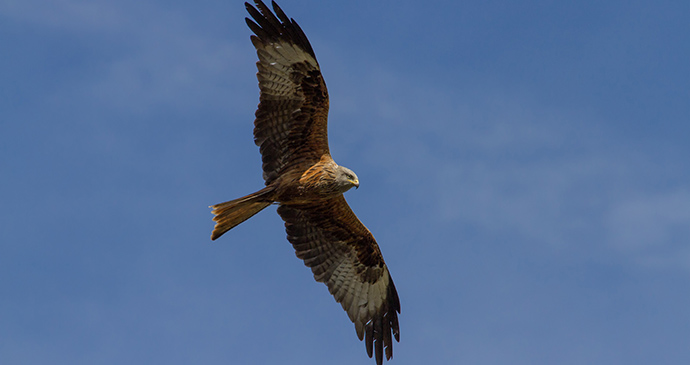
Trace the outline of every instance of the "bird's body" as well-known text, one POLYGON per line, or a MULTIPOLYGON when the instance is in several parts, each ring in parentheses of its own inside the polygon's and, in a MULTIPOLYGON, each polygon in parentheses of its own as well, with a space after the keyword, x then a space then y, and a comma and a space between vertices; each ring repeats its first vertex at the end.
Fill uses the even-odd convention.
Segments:
MULTIPOLYGON (((358 187, 359 181, 352 171, 336 164, 329 155, 324 155, 320 160, 298 176, 292 176, 289 173, 285 175, 286 180, 296 181, 297 183, 291 186, 276 197, 276 202, 283 204, 299 204, 312 202, 316 200, 332 198, 345 192, 353 187, 358 187), (350 174, 349 178, 346 174, 350 174)), ((286 186, 280 181, 279 185, 286 186)))
POLYGON ((250 37, 259 57, 257 76, 261 93, 255 121, 254 137, 262 155, 264 179, 267 187, 244 197, 212 206, 216 224, 211 237, 214 240, 271 204, 278 203, 277 212, 285 222, 288 239, 295 249, 297 255, 312 271, 316 280, 325 283, 331 293, 353 321, 358 337, 365 342, 368 355, 372 356, 375 350, 377 364, 381 365, 384 352, 387 359, 392 357, 392 336, 399 340, 398 314, 400 310, 398 295, 378 246, 371 232, 360 222, 343 197, 344 192, 360 184, 354 172, 335 163, 329 152, 327 135, 328 93, 312 48, 300 27, 273 2, 274 15, 260 0, 255 0, 258 10, 245 2, 246 8, 254 20, 247 19, 247 23, 256 36, 250 37))

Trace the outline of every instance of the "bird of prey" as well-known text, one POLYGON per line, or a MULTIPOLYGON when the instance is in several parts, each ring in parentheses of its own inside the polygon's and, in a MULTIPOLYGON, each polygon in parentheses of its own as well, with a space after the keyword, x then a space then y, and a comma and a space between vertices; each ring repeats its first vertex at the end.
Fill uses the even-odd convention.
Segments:
POLYGON ((293 246, 297 255, 312 271, 315 279, 326 284, 330 292, 347 313, 360 340, 364 340, 369 358, 375 353, 377 365, 382 364, 383 353, 389 361, 392 355, 392 337, 399 341, 398 316, 400 305, 397 292, 380 250, 372 234, 355 215, 343 197, 343 193, 360 184, 353 170, 337 165, 330 155, 327 137, 328 92, 312 47, 303 31, 293 19, 287 17, 276 3, 271 3, 275 14, 260 0, 255 0, 256 8, 245 2, 246 9, 253 19, 245 18, 252 32, 251 41, 256 49, 260 100, 255 116, 254 140, 262 155, 264 188, 248 196, 211 206, 216 223, 210 239, 214 240, 273 203, 278 205, 277 212, 285 222, 288 240, 293 246))

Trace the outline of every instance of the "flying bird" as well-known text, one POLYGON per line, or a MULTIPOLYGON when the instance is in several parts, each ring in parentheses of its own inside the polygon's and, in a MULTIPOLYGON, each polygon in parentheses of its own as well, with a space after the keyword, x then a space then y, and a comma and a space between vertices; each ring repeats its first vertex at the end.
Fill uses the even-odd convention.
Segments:
POLYGON ((293 19, 287 17, 276 3, 272 2, 274 13, 260 0, 255 0, 256 8, 245 2, 246 9, 253 19, 245 18, 253 34, 250 38, 260 59, 257 63, 260 100, 255 116, 254 141, 260 149, 265 187, 255 193, 233 200, 211 206, 216 223, 210 239, 214 240, 272 204, 278 204, 277 212, 285 222, 288 241, 293 245, 297 256, 311 269, 316 280, 324 283, 354 324, 358 339, 364 340, 368 356, 375 354, 377 365, 382 365, 384 352, 388 361, 392 356, 392 337, 399 341, 398 314, 400 310, 399 297, 378 245, 372 234, 355 215, 342 194, 359 184, 358 176, 351 170, 335 163, 329 152, 327 133, 327 121, 329 105, 328 92, 312 47, 303 31, 293 19))

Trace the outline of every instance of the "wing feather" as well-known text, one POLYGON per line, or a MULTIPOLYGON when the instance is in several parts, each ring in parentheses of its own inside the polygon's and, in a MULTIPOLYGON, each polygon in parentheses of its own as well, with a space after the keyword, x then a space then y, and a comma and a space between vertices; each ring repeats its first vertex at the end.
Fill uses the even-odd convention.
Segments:
POLYGON ((274 14, 262 1, 256 0, 256 8, 245 2, 248 13, 253 19, 246 18, 247 24, 254 34, 250 37, 259 58, 257 64, 260 93, 260 101, 255 116, 254 139, 262 155, 263 176, 267 185, 289 169, 301 169, 305 170, 319 160, 325 154, 329 153, 327 137, 328 92, 312 48, 305 34, 293 19, 288 18, 282 10, 273 2, 274 14))
POLYGON ((304 260, 305 265, 311 268, 316 280, 326 284, 330 292, 347 313, 349 318, 354 323, 356 332, 360 340, 364 339, 368 355, 376 355, 377 364, 381 364, 385 349, 385 358, 390 359, 392 355, 392 334, 399 342, 399 331, 397 315, 401 310, 398 295, 378 246, 372 234, 358 219, 347 204, 345 198, 341 195, 333 199, 302 205, 280 205, 277 211, 284 220, 289 241, 293 244, 298 258, 304 260))

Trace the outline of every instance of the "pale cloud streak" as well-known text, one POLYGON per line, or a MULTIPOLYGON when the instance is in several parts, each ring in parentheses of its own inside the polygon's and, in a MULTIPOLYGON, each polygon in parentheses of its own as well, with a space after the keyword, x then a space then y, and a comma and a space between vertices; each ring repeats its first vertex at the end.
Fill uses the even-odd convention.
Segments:
POLYGON ((185 109, 208 108, 209 104, 222 109, 232 108, 234 101, 246 103, 243 97, 230 97, 229 92, 235 83, 244 82, 253 74, 253 55, 248 41, 243 50, 228 33, 213 33, 206 29, 199 29, 188 15, 174 9, 165 9, 156 4, 100 1, 88 2, 73 0, 64 0, 56 2, 12 1, 0 5, 4 17, 30 26, 52 36, 59 35, 65 41, 80 45, 77 50, 94 54, 72 54, 76 60, 100 55, 90 67, 95 71, 79 73, 47 101, 56 105, 78 101, 81 109, 84 105, 120 110, 141 112, 159 107, 185 109))
MULTIPOLYGON (((378 70, 362 78, 371 81, 364 85, 350 85, 342 107, 334 100, 334 117, 351 124, 334 135, 348 146, 369 146, 361 151, 347 149, 347 153, 365 156, 371 167, 391 172, 389 182, 409 194, 405 199, 423 204, 426 213, 419 217, 427 228, 443 222, 472 226, 494 236, 509 237, 533 245, 577 251, 588 257, 588 252, 612 252, 631 264, 683 265, 690 270, 690 249, 677 243, 690 235, 690 201, 687 193, 671 187, 682 182, 683 174, 667 175, 671 188, 658 190, 650 186, 659 170, 651 156, 655 151, 643 149, 607 126, 600 116, 559 109, 539 103, 528 95, 518 95, 496 90, 453 89, 448 85, 431 85, 386 71, 378 70), (355 119, 355 115, 368 117, 355 119)), ((681 172, 684 162, 678 159, 664 161, 681 172)))
POLYGON ((655 192, 642 193, 623 201, 612 207, 605 218, 608 229, 608 240, 611 245, 622 254, 641 264, 654 267, 681 267, 690 271, 690 243, 686 240, 690 235, 690 193, 686 187, 655 192))

